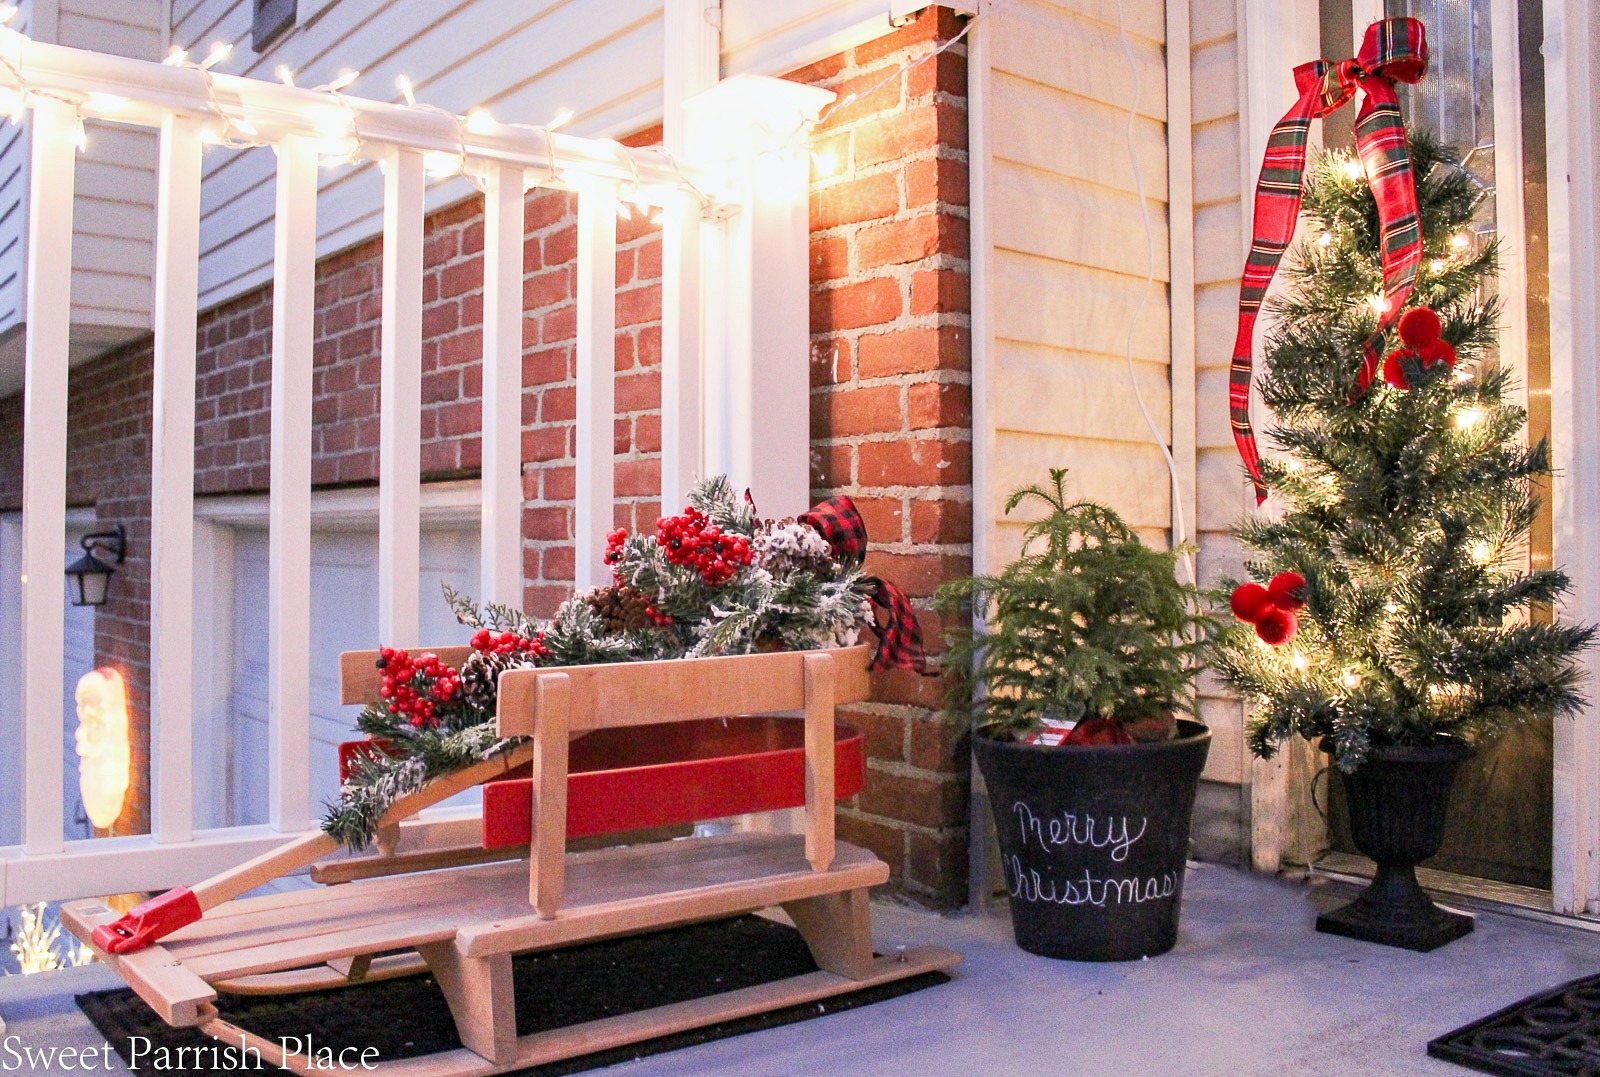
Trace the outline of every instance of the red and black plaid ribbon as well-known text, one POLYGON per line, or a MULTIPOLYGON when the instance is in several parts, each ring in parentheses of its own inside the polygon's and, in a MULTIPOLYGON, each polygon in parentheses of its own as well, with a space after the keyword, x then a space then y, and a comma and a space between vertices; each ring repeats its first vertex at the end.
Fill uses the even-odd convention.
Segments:
MULTIPOLYGON (((931 676, 935 671, 929 670, 919 624, 907 595, 895 585, 876 577, 863 577, 872 588, 869 598, 873 605, 886 611, 884 621, 880 626, 875 617, 872 627, 881 642, 869 669, 910 668, 931 676)), ((829 544, 835 556, 854 566, 862 564, 866 556, 868 539, 864 521, 849 497, 837 496, 821 502, 798 519, 817 530, 829 544)))
POLYGON ((1359 89, 1365 96, 1356 119, 1356 148, 1378 206, 1385 305, 1376 331, 1363 345, 1363 360, 1352 402, 1365 393, 1380 366, 1384 331, 1399 316, 1412 287, 1423 254, 1412 164, 1394 83, 1420 81, 1427 68, 1427 52, 1422 22, 1411 18, 1389 18, 1369 25, 1358 56, 1335 63, 1320 59, 1297 67, 1293 73, 1301 97, 1275 126, 1269 138, 1256 190, 1251 247, 1242 276, 1238 329, 1230 372, 1230 416, 1237 446, 1255 486, 1258 504, 1267 498, 1249 415, 1253 333, 1260 306, 1295 228, 1299 213, 1309 124, 1345 105, 1359 89))

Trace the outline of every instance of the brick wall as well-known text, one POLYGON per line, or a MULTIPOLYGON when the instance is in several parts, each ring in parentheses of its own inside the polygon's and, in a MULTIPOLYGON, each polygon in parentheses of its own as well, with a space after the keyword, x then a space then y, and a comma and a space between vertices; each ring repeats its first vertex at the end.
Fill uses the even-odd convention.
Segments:
MULTIPOLYGON (((812 189, 812 433, 815 494, 849 493, 862 508, 874 542, 868 568, 903 585, 921 607, 938 582, 970 566, 971 499, 964 61, 959 46, 835 112, 813 141, 819 166, 812 189)), ((547 615, 572 590, 576 205, 566 193, 531 193, 526 206, 522 405, 525 601, 530 612, 547 615)), ((69 410, 69 499, 129 528, 130 554, 96 623, 99 658, 124 670, 137 720, 135 793, 116 833, 148 828, 148 613, 150 346, 145 340, 72 371, 69 410)), ((865 793, 841 811, 841 835, 877 851, 892 866, 896 888, 935 905, 957 904, 965 897, 965 753, 937 718, 938 683, 908 672, 876 675, 874 701, 848 715, 869 731, 870 772, 865 793)), ((483 214, 476 195, 428 217, 425 235, 422 468, 429 481, 477 475, 480 462, 483 214)), ((313 482, 320 487, 372 483, 377 476, 381 246, 376 240, 325 259, 318 266, 313 391, 313 482)), ((269 482, 271 292, 264 287, 201 315, 197 369, 196 490, 198 496, 266 492, 269 482)), ((660 513, 660 232, 638 215, 618 227, 616 479, 618 526, 651 528, 660 513)), ((847 94, 871 87, 960 29, 948 12, 932 8, 904 29, 790 76, 847 94)), ((21 407, 16 398, 0 402, 0 508, 19 504, 21 407)), ((627 140, 639 145, 660 141, 658 129, 627 140)))

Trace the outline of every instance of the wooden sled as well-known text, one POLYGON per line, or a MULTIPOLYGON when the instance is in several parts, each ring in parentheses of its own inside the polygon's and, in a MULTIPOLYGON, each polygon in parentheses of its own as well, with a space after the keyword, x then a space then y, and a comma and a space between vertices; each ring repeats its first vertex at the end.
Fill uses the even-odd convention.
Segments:
MULTIPOLYGON (((463 1045, 460 1050, 378 1064, 383 1073, 471 1077, 509 1071, 815 1000, 956 965, 959 954, 932 946, 881 957, 871 951, 868 888, 888 881, 889 867, 866 850, 835 840, 835 705, 867 699, 868 650, 860 648, 506 672, 499 678, 499 732, 531 739, 510 753, 443 778, 394 804, 381 821, 378 855, 318 863, 312 879, 333 885, 243 900, 238 895, 338 851, 333 839, 313 834, 196 886, 153 899, 145 915, 120 919, 100 901, 64 905, 61 919, 171 1025, 195 1027, 219 1040, 254 1047, 269 1061, 299 1074, 315 1074, 314 1061, 223 1021, 213 1004, 218 994, 302 991, 430 970, 448 1002, 463 1045), (745 833, 569 852, 569 773, 588 733, 600 740, 637 726, 802 711, 804 835, 745 833), (777 982, 518 1038, 511 961, 517 954, 763 910, 781 906, 805 939, 820 971, 777 982), (473 785, 502 779, 485 804, 485 844, 413 853, 396 852, 400 821, 473 785), (521 823, 492 818, 509 790, 530 801, 521 823), (512 859, 520 827, 526 827, 526 860, 512 859)), ((375 651, 342 655, 341 688, 346 703, 377 699, 375 651)), ((641 810, 629 822, 659 816, 641 810)))

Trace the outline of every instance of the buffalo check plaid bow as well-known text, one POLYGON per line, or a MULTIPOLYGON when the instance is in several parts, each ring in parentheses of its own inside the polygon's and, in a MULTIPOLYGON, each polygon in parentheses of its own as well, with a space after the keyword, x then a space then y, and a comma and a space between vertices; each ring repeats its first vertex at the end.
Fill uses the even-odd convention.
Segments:
POLYGON ((1267 495, 1249 415, 1253 331, 1262 301, 1294 231, 1300 207, 1309 123, 1342 108, 1359 90, 1365 95, 1356 120, 1356 148, 1377 203, 1380 225, 1384 305, 1376 332, 1363 344, 1363 360, 1351 403, 1364 395, 1380 365, 1384 332, 1399 316, 1414 282, 1423 253, 1413 170, 1394 82, 1416 83, 1423 77, 1428 62, 1423 23, 1411 18, 1389 18, 1369 25, 1358 56, 1335 63, 1321 59, 1296 67, 1294 75, 1300 98, 1271 131, 1256 190, 1251 247, 1242 276, 1238 329, 1230 370, 1230 417, 1236 443, 1255 488, 1258 505, 1267 495))
MULTIPOLYGON (((915 613, 906 594, 895 585, 876 577, 862 577, 872 589, 869 598, 873 605, 884 610, 886 615, 882 626, 874 616, 872 628, 881 641, 869 669, 911 668, 927 675, 935 674, 928 667, 923 641, 915 613)), ((864 562, 867 549, 867 534, 864 521, 849 497, 837 496, 821 502, 798 519, 817 530, 829 544, 835 556, 854 566, 864 562)))

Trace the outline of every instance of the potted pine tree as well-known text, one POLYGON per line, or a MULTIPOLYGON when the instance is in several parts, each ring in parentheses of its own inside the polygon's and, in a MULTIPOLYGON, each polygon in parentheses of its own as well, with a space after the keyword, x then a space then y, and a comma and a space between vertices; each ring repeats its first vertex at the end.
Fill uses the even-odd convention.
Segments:
POLYGON ((1277 327, 1266 342, 1261 394, 1277 419, 1269 434, 1281 452, 1261 467, 1282 512, 1242 522, 1236 533, 1254 556, 1247 567, 1253 579, 1233 592, 1237 624, 1222 635, 1214 662, 1222 678, 1256 707, 1247 735, 1254 754, 1268 758, 1294 733, 1322 744, 1347 792, 1354 844, 1378 864, 1375 880, 1352 904, 1321 917, 1317 929, 1425 952, 1471 931, 1471 919, 1436 907, 1418 886, 1413 868, 1441 848, 1448 796, 1458 768, 1484 740, 1522 721, 1576 713, 1583 706, 1575 657, 1595 639, 1594 627, 1556 623, 1546 614, 1569 586, 1564 572, 1527 565, 1527 540, 1538 511, 1531 483, 1551 473, 1549 445, 1524 440, 1525 412, 1510 397, 1510 374, 1493 360, 1499 305, 1486 288, 1496 270, 1496 244, 1473 241, 1471 227, 1481 193, 1451 152, 1422 136, 1411 139, 1424 248, 1417 284, 1389 349, 1382 382, 1350 401, 1362 342, 1377 329, 1373 296, 1381 292, 1378 214, 1368 183, 1346 154, 1324 153, 1314 163, 1304 197, 1309 239, 1293 252, 1277 327))
POLYGON ((976 759, 986 782, 1000 841, 1016 941, 1025 951, 1074 960, 1131 960, 1166 952, 1176 941, 1191 813, 1210 741, 1209 729, 1175 714, 1191 712, 1197 661, 1214 625, 1197 589, 1176 579, 1176 553, 1148 548, 1113 510, 1090 501, 1067 501, 1064 470, 1052 469, 1049 487, 1029 486, 1011 495, 1005 511, 1038 504, 1044 514, 1028 525, 1022 555, 998 574, 948 582, 935 601, 947 624, 981 622, 980 630, 951 629, 944 665, 954 673, 946 711, 972 722, 976 759), (1060 745, 1040 730, 1073 725, 1060 745))

